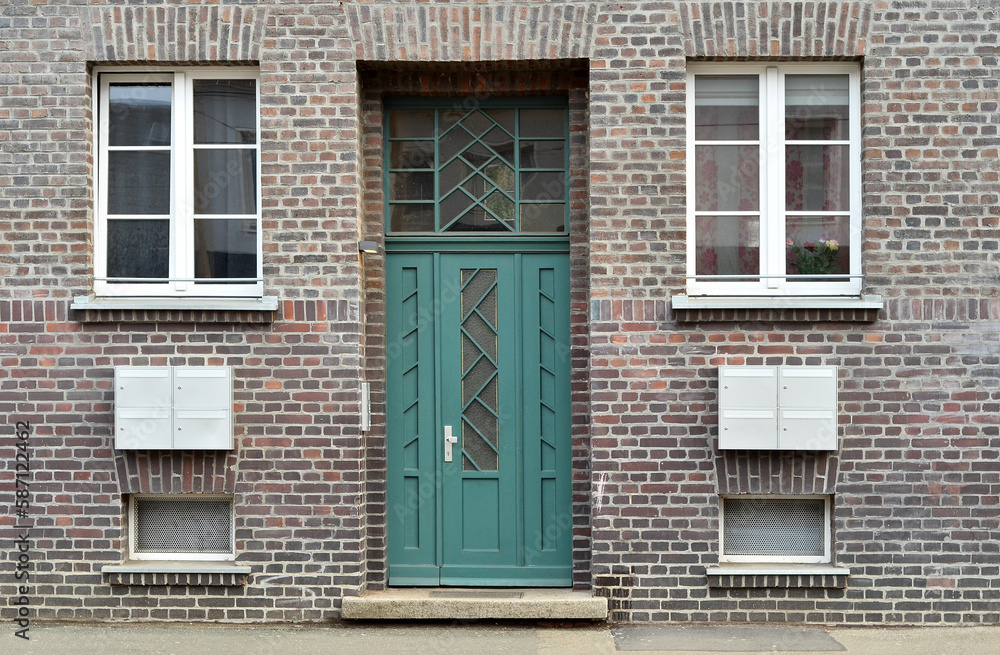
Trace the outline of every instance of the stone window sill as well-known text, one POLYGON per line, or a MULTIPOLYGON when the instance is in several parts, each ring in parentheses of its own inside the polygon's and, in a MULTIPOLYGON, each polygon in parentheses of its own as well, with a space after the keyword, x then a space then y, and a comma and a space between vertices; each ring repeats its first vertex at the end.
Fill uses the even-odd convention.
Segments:
POLYGON ((246 579, 252 569, 248 566, 239 566, 231 562, 207 561, 182 561, 132 560, 122 564, 112 565, 104 565, 101 570, 108 578, 109 583, 113 585, 146 586, 241 586, 246 584, 246 579))
POLYGON ((713 321, 769 319, 791 321, 841 321, 870 322, 876 320, 878 314, 885 306, 881 295, 837 296, 699 296, 676 295, 671 297, 671 305, 679 321, 713 321))
POLYGON ((851 569, 824 564, 723 564, 718 566, 706 568, 710 588, 845 588, 851 569))
POLYGON ((274 296, 251 298, 202 297, 198 298, 164 297, 96 297, 92 295, 75 297, 69 308, 78 312, 76 318, 82 322, 207 322, 262 323, 272 322, 279 307, 278 299, 274 296))

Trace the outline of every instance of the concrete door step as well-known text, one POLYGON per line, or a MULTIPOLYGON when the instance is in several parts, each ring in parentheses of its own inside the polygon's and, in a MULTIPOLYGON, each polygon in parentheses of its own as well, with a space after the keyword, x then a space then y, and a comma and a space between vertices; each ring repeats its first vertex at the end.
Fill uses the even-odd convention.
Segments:
POLYGON ((361 597, 344 597, 341 616, 345 620, 438 619, 555 619, 606 620, 608 611, 607 598, 594 596, 589 592, 574 591, 569 589, 531 589, 408 588, 367 592, 361 597))

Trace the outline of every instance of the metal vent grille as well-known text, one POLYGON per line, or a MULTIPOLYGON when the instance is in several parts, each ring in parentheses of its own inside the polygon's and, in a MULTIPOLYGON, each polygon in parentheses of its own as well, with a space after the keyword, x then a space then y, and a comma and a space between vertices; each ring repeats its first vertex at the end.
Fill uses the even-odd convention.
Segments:
POLYGON ((728 498, 723 500, 723 551, 725 555, 821 556, 825 555, 825 501, 820 499, 728 498))
POLYGON ((136 553, 195 553, 228 554, 233 552, 232 500, 219 498, 205 499, 162 499, 136 498, 133 503, 136 553))

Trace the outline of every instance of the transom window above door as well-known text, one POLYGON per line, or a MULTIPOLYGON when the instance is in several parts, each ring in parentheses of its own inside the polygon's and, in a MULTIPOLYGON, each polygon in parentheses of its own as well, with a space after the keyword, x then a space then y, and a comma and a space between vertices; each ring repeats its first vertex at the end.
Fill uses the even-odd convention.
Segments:
POLYGON ((387 101, 385 127, 385 192, 387 200, 386 230, 391 234, 438 233, 457 235, 476 233, 516 234, 563 234, 567 233, 568 195, 568 115, 565 99, 543 98, 494 100, 450 99, 437 100, 387 101))
POLYGON ((712 63, 690 65, 687 90, 687 295, 842 296, 861 293, 861 174, 860 73, 856 64, 783 63, 773 64, 712 63))

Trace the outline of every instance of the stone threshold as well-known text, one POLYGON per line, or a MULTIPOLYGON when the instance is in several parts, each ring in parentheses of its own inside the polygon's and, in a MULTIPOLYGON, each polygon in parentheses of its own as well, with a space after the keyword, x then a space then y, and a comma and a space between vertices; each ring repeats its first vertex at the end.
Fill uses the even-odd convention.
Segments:
POLYGON ((542 588, 521 589, 439 588, 428 587, 369 591, 359 597, 343 597, 341 618, 347 620, 477 619, 513 619, 528 620, 567 619, 604 621, 608 616, 607 598, 593 596, 592 592, 542 588))

